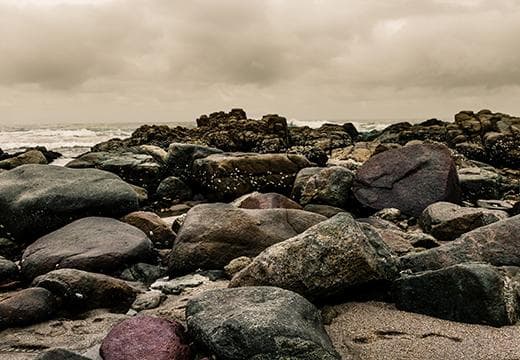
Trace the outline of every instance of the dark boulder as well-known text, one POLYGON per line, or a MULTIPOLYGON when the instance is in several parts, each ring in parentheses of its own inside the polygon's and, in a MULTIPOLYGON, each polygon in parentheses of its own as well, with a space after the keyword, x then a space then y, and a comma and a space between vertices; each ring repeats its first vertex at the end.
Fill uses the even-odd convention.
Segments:
POLYGON ((53 294, 47 290, 42 288, 29 288, 13 293, 0 301, 0 329, 28 325, 40 322, 48 319, 58 310, 58 304, 53 294))
POLYGON ((317 173, 311 176, 304 184, 301 191, 301 196, 299 200, 302 205, 306 205, 310 203, 328 205, 341 208, 347 208, 351 195, 351 189, 355 175, 352 171, 340 166, 334 166, 332 167, 324 168, 317 173))

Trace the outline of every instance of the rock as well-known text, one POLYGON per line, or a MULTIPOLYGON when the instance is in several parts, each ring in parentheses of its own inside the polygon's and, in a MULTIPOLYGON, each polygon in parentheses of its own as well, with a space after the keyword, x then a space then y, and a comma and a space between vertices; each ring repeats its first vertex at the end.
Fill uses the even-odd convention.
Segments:
POLYGON ((184 289, 197 287, 211 280, 207 277, 199 274, 191 274, 168 280, 159 280, 151 285, 151 289, 155 290, 159 290, 165 294, 173 294, 177 295, 182 293, 184 289))
POLYGON ((230 261, 229 264, 224 267, 224 270, 228 278, 232 279, 231 278, 240 271, 242 270, 250 264, 251 264, 252 260, 250 257, 243 256, 237 258, 230 261))
POLYGON ((294 209, 240 209, 231 205, 218 203, 199 205, 194 207, 187 213, 185 221, 180 229, 175 243, 169 257, 169 268, 170 274, 181 275, 200 268, 205 269, 223 269, 232 259, 242 256, 255 256, 269 246, 294 236, 325 219, 323 216, 316 214, 294 209))
POLYGON ((275 286, 291 290, 299 293, 309 299, 321 299, 347 293, 353 287, 378 281, 391 280, 397 276, 394 256, 374 229, 369 225, 356 222, 349 213, 341 213, 310 228, 301 234, 267 248, 255 258, 251 264, 237 274, 230 283, 230 287, 266 285, 275 286))
POLYGON ((508 213, 498 210, 491 210, 480 208, 473 208, 463 207, 455 204, 444 202, 438 202, 427 207, 424 211, 419 220, 421 227, 428 233, 440 240, 446 241, 453 240, 463 234, 476 228, 490 224, 508 218, 508 213))
MULTIPOLYGON (((512 202, 501 200, 489 200, 481 199, 483 200, 478 200, 476 204, 478 207, 487 209, 492 210, 500 210, 505 211, 509 213, 513 210, 513 204, 510 203, 512 202)), ((514 215, 516 214, 511 214, 514 215)))
POLYGON ((57 303, 52 293, 45 289, 41 288, 28 288, 14 293, 6 298, 0 300, 0 329, 27 325, 40 322, 50 318, 57 310, 57 303))
POLYGON ((141 282, 145 284, 150 284, 159 278, 164 276, 166 273, 166 268, 161 266, 153 265, 145 263, 136 263, 123 271, 120 276, 123 279, 129 281, 136 281, 141 282))
POLYGON ((26 242, 48 233, 79 218, 93 215, 100 216, 118 217, 138 209, 138 197, 131 186, 124 182, 118 177, 107 172, 93 169, 74 170, 50 165, 24 165, 0 175, 0 232, 8 233, 19 242, 26 242))
POLYGON ((32 286, 44 288, 50 291, 58 298, 62 299, 64 305, 69 311, 78 312, 99 308, 106 308, 115 309, 122 312, 126 312, 135 299, 136 295, 136 290, 123 281, 106 275, 94 273, 73 269, 59 269, 37 277, 32 281, 32 286))
POLYGON ((20 272, 17 265, 13 262, 6 259, 0 256, 0 289, 4 285, 11 283, 19 279, 20 272))
POLYGON ((327 205, 317 204, 306 204, 304 208, 305 211, 316 213, 325 216, 329 218, 332 217, 337 214, 342 212, 346 212, 343 209, 327 205))
POLYGON ((171 230, 170 226, 157 215, 155 213, 142 211, 138 211, 129 214, 120 219, 121 221, 136 227, 143 231, 149 238, 153 242, 156 247, 163 248, 171 247, 175 238, 175 233, 171 230))
POLYGON ((346 168, 339 166, 324 168, 317 173, 311 176, 302 187, 301 196, 299 200, 302 205, 306 205, 310 203, 317 204, 323 204, 341 208, 346 208, 349 202, 351 189, 354 178, 354 173, 346 168))
POLYGON ((426 207, 434 202, 443 201, 458 203, 460 199, 460 190, 455 165, 447 147, 443 145, 432 144, 406 146, 400 149, 390 150, 373 156, 358 170, 354 187, 354 195, 365 206, 378 210, 392 207, 397 208, 407 215, 419 216, 426 207))
POLYGON ((0 161, 0 168, 8 170, 13 169, 19 166, 29 164, 48 164, 47 160, 44 155, 40 151, 36 150, 29 150, 29 151, 14 157, 0 161))
POLYGON ((89 217, 74 222, 37 240, 27 248, 23 254, 21 266, 25 278, 32 279, 38 276, 59 268, 73 268, 87 271, 105 273, 114 273, 130 264, 155 260, 151 242, 142 231, 130 225, 109 218, 89 217))
POLYGON ((380 210, 373 215, 374 217, 393 222, 396 222, 402 219, 401 211, 399 209, 393 208, 388 208, 380 210))
POLYGON ((470 168, 463 168, 458 170, 459 179, 463 198, 470 201, 475 201, 481 199, 499 199, 502 179, 500 175, 493 171, 477 167, 472 167, 470 168))
POLYGON ((21 250, 20 245, 19 245, 12 241, 8 239, 4 238, 0 238, 0 257, 4 257, 4 258, 12 260, 17 260, 20 256, 21 258, 21 250))
POLYGON ((134 302, 131 307, 134 310, 138 312, 145 310, 156 308, 168 297, 160 291, 155 290, 151 290, 144 293, 138 294, 134 302))
POLYGON ((36 358, 36 360, 89 360, 89 358, 85 357, 64 349, 53 349, 43 353, 36 358))
POLYGON ((414 272, 429 270, 434 270, 449 266, 466 262, 483 262, 498 266, 520 266, 520 216, 515 216, 476 229, 464 234, 457 239, 447 244, 440 247, 401 257, 400 261, 400 265, 403 270, 409 269, 414 272))
POLYGON ((193 144, 173 143, 169 145, 166 161, 168 174, 177 177, 183 181, 192 181, 192 168, 195 160, 204 158, 210 155, 222 153, 222 150, 205 146, 193 144))
POLYGON ((204 195, 213 201, 231 200, 254 191, 267 192, 271 191, 283 194, 289 193, 299 169, 313 165, 306 158, 300 155, 282 154, 231 153, 209 155, 205 158, 196 160, 193 165, 193 179, 198 185, 204 195))
POLYGON ((140 153, 141 149, 137 148, 121 151, 99 152, 90 152, 82 155, 68 163, 65 167, 77 169, 95 168, 113 173, 119 176, 124 180, 130 183, 144 188, 148 191, 154 191, 160 181, 163 170, 163 164, 157 161, 152 155, 140 153))
POLYGON ((283 195, 275 193, 264 193, 254 192, 249 194, 244 195, 233 201, 231 204, 239 208, 250 209, 267 209, 276 208, 297 209, 302 210, 302 206, 290 199, 283 195))
POLYGON ((310 359, 340 359, 323 328, 320 312, 304 298, 292 292, 272 287, 248 287, 236 289, 223 289, 208 291, 191 300, 186 309, 186 315, 189 332, 198 343, 202 344, 222 359, 310 359))
POLYGON ((192 191, 182 180, 174 176, 170 176, 161 181, 158 187, 156 192, 155 197, 160 203, 169 204, 173 203, 175 201, 182 201, 191 200, 193 196, 192 191))
POLYGON ((104 360, 191 360, 192 357, 188 342, 182 325, 174 321, 148 316, 136 316, 120 323, 111 330, 103 341, 100 349, 100 353, 104 360))
MULTIPOLYGON (((497 268, 486 264, 469 263, 456 265, 433 271, 428 271, 411 275, 406 275, 396 281, 394 290, 396 305, 400 309, 460 322, 488 324, 495 326, 511 325, 517 321, 518 304, 517 293, 518 284, 513 281, 514 276, 505 269, 497 268)), ((520 270, 516 268, 516 273, 520 270)))

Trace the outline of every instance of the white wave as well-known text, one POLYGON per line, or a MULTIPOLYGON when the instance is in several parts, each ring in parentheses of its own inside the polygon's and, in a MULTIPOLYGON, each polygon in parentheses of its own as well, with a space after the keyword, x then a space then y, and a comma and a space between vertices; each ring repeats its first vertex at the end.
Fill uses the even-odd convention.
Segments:
POLYGON ((382 130, 386 128, 386 127, 390 125, 389 123, 381 122, 373 122, 366 121, 368 122, 356 121, 341 121, 319 120, 302 120, 292 119, 288 121, 290 125, 299 126, 307 126, 313 128, 318 128, 324 124, 338 124, 351 123, 355 126, 358 131, 362 132, 366 132, 374 130, 382 130))

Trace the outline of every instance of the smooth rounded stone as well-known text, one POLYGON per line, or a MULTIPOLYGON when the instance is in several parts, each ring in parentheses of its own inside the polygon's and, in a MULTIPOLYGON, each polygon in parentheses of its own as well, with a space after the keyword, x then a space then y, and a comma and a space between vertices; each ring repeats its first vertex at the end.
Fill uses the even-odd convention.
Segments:
POLYGON ((302 206, 294 201, 283 195, 276 193, 264 193, 254 192, 249 194, 244 195, 233 201, 231 204, 239 208, 250 209, 266 209, 275 208, 298 209, 302 210, 302 206))
POLYGON ((500 210, 491 210, 480 208, 475 208, 463 207, 455 204, 444 202, 439 202, 431 205, 426 208, 419 219, 419 223, 424 230, 438 239, 444 241, 452 240, 467 232, 479 227, 487 225, 508 218, 508 213, 500 210))
POLYGON ((53 349, 41 354, 37 357, 36 356, 35 360, 89 360, 89 358, 80 355, 65 349, 53 349))
POLYGON ((472 201, 483 199, 497 199, 500 195, 502 177, 494 171, 483 168, 475 167, 471 167, 469 168, 463 168, 458 170, 458 174, 463 198, 472 201))
POLYGON ((153 242, 156 247, 163 248, 171 247, 176 235, 171 229, 171 227, 156 214, 151 212, 141 211, 133 212, 121 218, 121 221, 136 227, 143 231, 149 238, 153 242))
POLYGON ((316 213, 327 217, 328 218, 335 216, 337 214, 345 211, 344 209, 322 204, 307 204, 304 208, 305 211, 316 213))
POLYGON ((286 195, 290 192, 297 174, 301 169, 313 165, 303 155, 285 154, 227 153, 210 155, 205 158, 196 160, 193 164, 193 181, 197 183, 203 194, 212 201, 229 201, 254 191, 267 192, 274 192, 286 195))
POLYGON ((235 289, 221 289, 208 291, 190 300, 186 309, 186 316, 189 333, 198 342, 223 359, 281 360, 286 359, 340 359, 323 327, 320 312, 308 301, 296 293, 273 287, 247 287, 235 289))
POLYGON ((347 213, 341 213, 310 228, 301 234, 289 239, 271 246, 258 255, 251 264, 234 276, 230 283, 230 287, 269 285, 291 290, 301 294, 309 299, 321 299, 349 293, 349 288, 379 281, 392 280, 397 277, 396 258, 378 234, 376 230, 368 224, 358 223, 347 213))
POLYGON ((159 183, 163 172, 163 164, 151 155, 144 153, 140 153, 141 149, 137 148, 132 149, 104 152, 91 152, 81 155, 67 164, 66 167, 76 169, 95 168, 113 173, 119 176, 124 180, 130 183, 144 188, 149 191, 154 190, 159 183))
POLYGON ((138 312, 145 310, 153 309, 159 307, 163 301, 168 297, 160 291, 155 290, 151 290, 144 293, 141 293, 137 295, 135 300, 131 306, 132 309, 138 312))
POLYGON ((58 304, 53 294, 49 291, 42 288, 34 287, 21 290, 12 294, 6 298, 0 300, 0 329, 29 325, 49 319, 58 309, 58 304))
POLYGON ((37 277, 32 281, 32 286, 44 288, 50 291, 56 296, 63 300, 63 305, 69 310, 77 312, 99 308, 109 308, 118 310, 124 312, 128 309, 135 299, 137 291, 124 281, 105 275, 73 269, 59 269, 37 277))
POLYGON ((193 162, 198 159, 204 158, 210 155, 222 153, 222 150, 215 148, 195 144, 173 143, 169 145, 166 161, 167 170, 168 174, 178 177, 184 181, 192 180, 192 170, 193 162))
POLYGON ((254 257, 269 246, 294 236, 304 231, 308 228, 326 219, 320 215, 294 209, 240 209, 228 204, 215 203, 195 206, 188 212, 169 257, 169 270, 171 274, 180 275, 199 269, 223 269, 232 259, 242 256, 254 257))
POLYGON ((192 190, 188 185, 179 178, 174 176, 170 176, 161 181, 159 185, 155 194, 155 198, 162 203, 166 203, 170 204, 175 201, 182 201, 191 200, 193 196, 192 190))
POLYGON ((37 150, 29 150, 29 151, 14 157, 0 161, 0 168, 7 170, 13 169, 19 166, 29 164, 48 164, 47 160, 42 152, 37 150))
POLYGON ((250 257, 243 256, 237 258, 230 261, 229 264, 224 267, 224 270, 228 278, 231 278, 240 271, 242 270, 250 264, 251 264, 252 260, 250 257))
POLYGON ((355 196, 362 205, 378 210, 386 208, 397 208, 407 215, 418 217, 427 206, 435 202, 444 201, 459 203, 461 197, 456 168, 449 149, 445 145, 435 144, 408 145, 402 148, 389 150, 373 156, 358 170, 353 189, 355 196))
POLYGON ((22 257, 21 266, 23 275, 28 279, 32 279, 38 276, 59 268, 73 268, 87 271, 105 273, 114 273, 128 265, 140 262, 155 261, 155 256, 151 242, 143 232, 135 227, 110 218, 90 217, 78 220, 62 228, 42 237, 27 247, 22 257))
POLYGON ((185 334, 184 327, 179 323, 165 319, 147 316, 136 316, 120 323, 111 330, 103 341, 99 351, 104 360, 191 360, 192 356, 188 340, 185 334))
POLYGON ((349 202, 352 184, 355 175, 352 171, 340 166, 334 166, 321 169, 318 173, 311 176, 303 186, 299 200, 302 205, 306 205, 311 203, 316 204, 323 204, 341 208, 346 208, 349 202))
POLYGON ((85 169, 77 170, 49 165, 24 165, 0 174, 0 217, 0 235, 4 232, 4 237, 13 237, 20 242, 27 242, 40 236, 46 234, 79 218, 93 215, 100 216, 118 217, 138 209, 138 198, 132 187, 115 175, 104 171, 93 169, 85 169), (12 236, 5 236, 6 232, 12 236))
POLYGON ((476 229, 464 234, 457 239, 439 247, 413 254, 409 254, 400 258, 400 268, 403 270, 410 270, 414 272, 429 270, 434 270, 449 266, 466 262, 483 262, 498 266, 520 266, 520 214, 476 229))
POLYGON ((18 280, 20 276, 20 272, 17 265, 15 263, 0 256, 0 286, 11 283, 18 280))
POLYGON ((132 265, 126 269, 120 274, 120 278, 129 281, 136 281, 141 282, 145 284, 150 284, 159 278, 165 275, 167 269, 161 266, 144 263, 138 263, 132 265))
POLYGON ((518 301, 517 297, 518 275, 519 268, 497 268, 487 264, 475 263, 465 263, 456 265, 433 271, 427 271, 410 275, 404 275, 399 279, 395 281, 394 292, 395 305, 400 309, 460 322, 486 324, 496 326, 510 325, 516 323, 518 316, 518 301))

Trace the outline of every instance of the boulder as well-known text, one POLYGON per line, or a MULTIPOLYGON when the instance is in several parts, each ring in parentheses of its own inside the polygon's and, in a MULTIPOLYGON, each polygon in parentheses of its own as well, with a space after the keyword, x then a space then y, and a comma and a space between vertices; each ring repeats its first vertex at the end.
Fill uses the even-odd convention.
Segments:
POLYGON ((215 148, 193 144, 173 143, 169 145, 168 152, 166 159, 167 173, 172 176, 178 177, 183 181, 192 181, 192 168, 195 160, 204 158, 210 155, 222 153, 222 150, 215 148))
POLYGON ((80 355, 64 349, 53 349, 41 354, 35 359, 38 360, 89 360, 89 358, 80 355))
POLYGON ((465 234, 450 243, 418 253, 406 255, 400 258, 400 265, 403 270, 409 269, 414 272, 429 270, 434 270, 449 266, 466 262, 483 262, 498 266, 520 266, 520 215, 496 222, 486 226, 480 227, 465 234))
POLYGON ((106 275, 94 273, 73 269, 59 269, 37 277, 32 281, 32 286, 44 288, 50 291, 57 297, 62 299, 64 307, 74 312, 79 312, 99 308, 107 308, 114 309, 125 312, 129 309, 136 296, 136 290, 123 281, 106 275))
POLYGON ((224 270, 227 277, 231 279, 237 273, 242 270, 250 264, 251 264, 252 260, 250 257, 242 256, 237 258, 230 261, 229 264, 224 267, 224 270))
POLYGON ((323 168, 321 167, 307 167, 300 170, 297 174, 292 187, 291 197, 297 201, 299 201, 302 195, 303 189, 306 184, 311 177, 319 173, 323 168))
POLYGON ((346 208, 349 202, 351 190, 354 178, 354 173, 346 168, 339 166, 324 168, 309 178, 302 187, 301 194, 299 201, 303 206, 311 203, 328 205, 340 208, 346 208))
POLYGON ((232 202, 232 206, 233 205, 239 208, 250 209, 266 209, 275 208, 298 209, 302 210, 302 206, 285 196, 280 194, 274 193, 264 193, 254 192, 242 196, 232 202))
POLYGON ((266 359, 280 360, 285 359, 340 359, 323 327, 320 313, 311 303, 301 296, 292 292, 272 287, 249 287, 234 289, 220 289, 208 291, 190 300, 186 309, 186 315, 189 332, 197 343, 201 344, 222 359, 255 359, 259 360, 266 359))
POLYGON ((22 251, 20 245, 16 243, 11 240, 4 238, 0 238, 0 257, 3 257, 10 260, 18 260, 21 255, 22 251))
POLYGON ((516 323, 518 316, 518 300, 517 296, 518 284, 514 279, 520 268, 515 268, 510 271, 504 268, 497 268, 487 264, 470 263, 456 265, 433 271, 427 271, 410 275, 405 275, 396 281, 394 290, 395 302, 399 309, 428 315, 444 319, 468 323, 477 323, 497 326, 510 325, 516 323))
POLYGON ((254 191, 267 192, 271 191, 283 194, 289 194, 298 170, 313 165, 304 156, 287 154, 228 153, 211 155, 205 158, 196 160, 193 165, 193 179, 198 185, 204 195, 213 201, 228 201, 254 191))
POLYGON ((393 280, 397 275, 397 269, 395 263, 395 257, 371 225, 356 222, 349 213, 341 213, 316 225, 299 235, 269 247, 257 256, 251 264, 237 274, 230 283, 230 287, 266 285, 280 287, 297 292, 309 299, 320 299, 348 293, 349 288, 364 285, 378 281, 393 280))
POLYGON ((463 168, 458 170, 459 179, 463 198, 469 201, 474 202, 481 199, 495 199, 499 198, 501 191, 501 187, 502 177, 494 171, 488 169, 476 167, 471 167, 467 168, 463 168))
POLYGON ((173 176, 170 176, 161 181, 158 187, 156 192, 155 197, 160 203, 166 204, 170 204, 176 201, 182 201, 191 200, 193 196, 191 188, 183 181, 177 177, 173 176))
POLYGON ((419 223, 424 230, 439 240, 448 241, 453 240, 461 235, 474 229, 483 226, 508 218, 508 212, 497 210, 492 210, 481 208, 475 208, 463 207, 452 203, 444 202, 439 202, 431 205, 426 208, 419 219, 419 223))
POLYGON ((17 156, 0 161, 0 169, 4 169, 8 170, 13 169, 19 166, 29 164, 47 164, 47 160, 44 155, 40 151, 36 150, 30 150, 26 152, 17 156))
POLYGON ((110 218, 90 217, 78 220, 62 228, 42 237, 26 248, 23 254, 21 264, 22 272, 26 278, 31 279, 59 268, 71 268, 94 272, 107 273, 114 273, 133 263, 151 261, 155 260, 151 242, 143 232, 135 227, 110 218))
POLYGON ((8 284, 18 280, 19 278, 20 272, 17 265, 15 263, 0 256, 0 286, 8 284))
POLYGON ((327 205, 319 204, 306 204, 304 208, 305 211, 316 213, 327 217, 328 218, 332 217, 337 214, 342 212, 346 212, 343 209, 327 205))
POLYGON ((179 231, 172 251, 169 257, 169 273, 178 275, 198 269, 223 269, 232 259, 242 256, 253 257, 271 245, 294 236, 304 231, 308 228, 326 219, 320 215, 294 209, 240 209, 231 205, 218 203, 198 205, 192 208, 187 214, 183 224, 179 231))
POLYGON ((407 215, 418 217, 428 205, 439 201, 460 202, 460 189, 455 164, 447 147, 439 144, 423 144, 406 146, 402 148, 389 150, 373 156, 358 170, 353 190, 355 196, 362 205, 378 210, 386 208, 397 208, 407 215))
POLYGON ((92 169, 75 170, 51 165, 24 165, 0 175, 0 236, 8 234, 20 242, 27 242, 52 231, 79 218, 89 216, 101 216, 118 217, 138 209, 138 198, 132 187, 113 174, 103 171, 92 169))
POLYGON ((140 282, 146 284, 151 284, 157 279, 166 275, 166 268, 161 266, 144 263, 136 263, 127 268, 120 274, 119 278, 129 281, 134 281, 140 282))
POLYGON ((58 305, 56 300, 52 293, 45 289, 41 288, 28 288, 14 293, 0 300, 0 329, 28 325, 40 322, 48 319, 56 312, 58 305))
POLYGON ((125 320, 113 327, 101 344, 100 353, 104 360, 191 360, 192 358, 189 342, 185 334, 184 327, 177 322, 159 318, 147 316, 138 316, 125 320))
POLYGON ((157 215, 155 213, 143 211, 136 211, 138 212, 133 212, 121 218, 121 221, 136 227, 143 231, 150 239, 156 247, 163 248, 171 247, 176 236, 168 224, 157 215))

